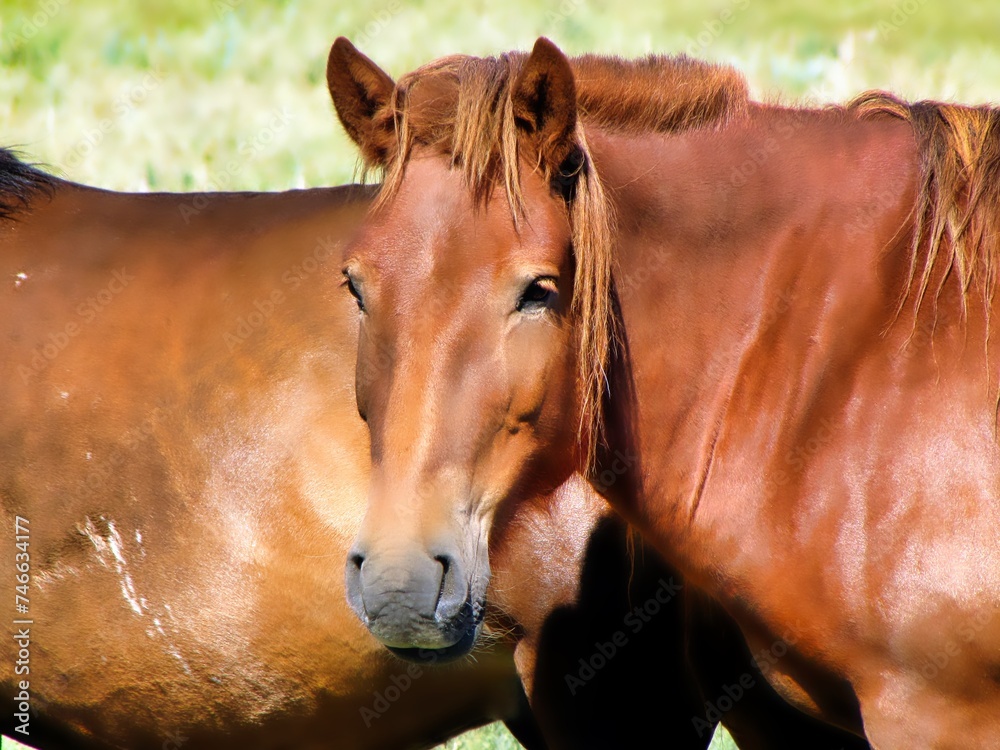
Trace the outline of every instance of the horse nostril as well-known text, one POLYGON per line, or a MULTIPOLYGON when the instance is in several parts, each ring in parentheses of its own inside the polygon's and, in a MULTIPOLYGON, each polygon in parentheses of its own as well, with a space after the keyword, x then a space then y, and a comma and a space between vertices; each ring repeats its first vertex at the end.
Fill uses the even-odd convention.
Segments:
POLYGON ((450 619, 457 615, 465 601, 468 592, 465 583, 460 562, 450 554, 439 554, 433 558, 442 568, 439 590, 435 609, 438 616, 443 618, 450 619))
POLYGON ((345 567, 345 591, 348 603, 354 612, 360 617, 362 621, 367 623, 367 614, 363 597, 362 568, 366 557, 359 553, 353 552, 348 555, 345 567))
POLYGON ((451 558, 446 555, 438 555, 434 557, 437 562, 441 564, 443 569, 442 577, 442 581, 447 575, 449 571, 451 564, 451 558))

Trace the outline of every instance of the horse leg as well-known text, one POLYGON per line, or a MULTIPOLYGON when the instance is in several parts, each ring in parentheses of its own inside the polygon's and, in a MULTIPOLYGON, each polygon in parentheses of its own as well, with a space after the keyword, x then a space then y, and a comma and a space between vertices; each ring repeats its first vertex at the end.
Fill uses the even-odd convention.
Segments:
POLYGON ((865 750, 870 747, 864 739, 843 729, 823 722, 796 708, 779 695, 762 673, 737 625, 714 599, 692 588, 687 593, 688 615, 688 653, 692 670, 699 682, 704 699, 704 708, 697 719, 700 724, 719 719, 733 737, 741 750, 772 750, 808 748, 812 750, 865 750))
POLYGON ((519 743, 527 750, 545 750, 549 747, 546 742, 523 689, 519 693, 517 707, 514 714, 504 719, 504 724, 519 743))

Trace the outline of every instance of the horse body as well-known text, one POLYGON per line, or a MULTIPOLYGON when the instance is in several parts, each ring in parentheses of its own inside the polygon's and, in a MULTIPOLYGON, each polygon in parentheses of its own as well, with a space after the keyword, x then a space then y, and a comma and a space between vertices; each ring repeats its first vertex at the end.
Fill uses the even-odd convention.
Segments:
MULTIPOLYGON (((430 554, 429 537, 458 551, 465 601, 475 610, 486 562, 471 554, 503 499, 518 498, 571 462, 680 570, 727 605, 754 651, 775 657, 768 678, 791 701, 884 747, 994 747, 999 737, 1000 569, 992 532, 997 527, 996 358, 990 337, 996 277, 996 111, 904 104, 878 95, 847 109, 800 113, 751 103, 732 75, 687 61, 568 60, 542 39, 530 56, 444 58, 393 83, 342 39, 331 51, 328 78, 339 116, 371 165, 385 167, 386 183, 377 210, 345 254, 345 275, 365 312, 360 357, 381 346, 401 355, 370 387, 409 395, 383 399, 369 415, 375 475, 368 511, 348 565, 349 595, 394 612, 376 631, 389 644, 464 649, 476 623, 438 610, 449 628, 413 628, 426 614, 406 596, 367 585, 364 569, 430 554), (420 522, 421 535, 383 531, 389 497, 420 522), (414 481, 444 465, 449 483, 414 493, 414 481), (409 375, 431 371, 435 387, 417 393, 409 375), (566 426, 580 428, 580 443, 567 439, 566 426)), ((396 568, 401 590, 426 584, 396 568)))
POLYGON ((984 357, 982 322, 964 320, 959 295, 952 289, 915 314, 911 306, 895 318, 908 273, 906 226, 917 186, 917 158, 909 125, 895 121, 851 122, 833 115, 794 132, 750 177, 732 184, 733 165, 746 161, 746 143, 762 143, 775 132, 775 114, 766 112, 744 129, 657 139, 636 149, 591 136, 594 158, 622 213, 619 266, 625 288, 619 294, 638 408, 620 416, 648 457, 635 500, 622 499, 632 519, 684 571, 728 601, 755 651, 786 642, 789 654, 772 673, 777 688, 798 704, 860 731, 889 746, 916 741, 923 746, 946 746, 953 738, 987 747, 1000 730, 988 717, 997 716, 995 640, 999 561, 988 535, 998 522, 996 446, 988 380, 997 363, 984 357), (637 223, 627 213, 639 196, 650 209, 637 223), (637 179, 629 166, 638 160, 653 168, 637 179))
MULTIPOLYGON (((475 663, 439 668, 401 664, 364 630, 344 604, 342 561, 360 520, 367 485, 368 437, 353 400, 356 313, 348 300, 328 294, 326 266, 370 202, 367 188, 343 188, 268 195, 124 195, 60 183, 5 223, 1 250, 4 408, 1 417, 4 553, 14 560, 14 517, 27 517, 30 530, 30 674, 3 676, 3 695, 14 697, 19 679, 29 679, 32 713, 28 736, 4 730, 38 747, 215 747, 221 740, 249 748, 287 747, 388 748, 430 746, 459 731, 497 718, 516 720, 525 708, 509 649, 498 644, 479 653, 475 663)), ((6 664, 14 664, 18 646, 8 635, 1 648, 6 664)))

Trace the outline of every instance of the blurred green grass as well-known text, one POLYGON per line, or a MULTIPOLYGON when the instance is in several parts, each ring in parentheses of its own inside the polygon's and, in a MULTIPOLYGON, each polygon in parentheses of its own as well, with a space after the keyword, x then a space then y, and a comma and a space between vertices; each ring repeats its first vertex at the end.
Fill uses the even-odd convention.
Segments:
MULTIPOLYGON (((522 746, 509 734, 501 723, 496 723, 457 737, 440 746, 435 750, 521 750, 522 746)), ((714 737, 709 750, 738 750, 736 744, 725 730, 721 728, 714 737)), ((670 727, 664 727, 664 739, 670 736, 670 727)))
MULTIPOLYGON (((317 0, 100 0, 83 5, 64 0, 0 0, 0 145, 18 145, 27 157, 74 181, 118 190, 272 190, 343 183, 353 178, 356 153, 336 122, 325 86, 325 57, 335 36, 345 35, 394 76, 448 53, 492 54, 509 49, 528 49, 538 35, 547 35, 569 53, 595 52, 627 56, 685 52, 701 58, 732 63, 745 72, 757 97, 814 103, 842 101, 867 88, 887 88, 912 99, 933 98, 969 102, 1000 100, 1000 3, 947 4, 931 0, 883 0, 875 2, 808 3, 803 0, 679 0, 623 4, 607 0, 423 1, 384 0, 331 3, 317 0)), ((491 725, 444 744, 448 750, 506 749, 519 747, 501 725, 491 725)), ((713 748, 736 748, 721 732, 713 748)))
MULTIPOLYGON (((502 723, 494 723, 474 731, 468 732, 439 746, 436 750, 522 750, 522 746, 508 733, 502 723)), ((720 730, 714 738, 710 750, 739 750, 725 730, 720 730)), ((5 736, 0 738, 0 750, 31 750, 33 749, 5 736)))
POLYGON ((734 63, 747 74, 759 97, 839 102, 868 87, 888 88, 907 96, 979 101, 998 98, 1000 54, 994 35, 1000 27, 1000 4, 947 5, 931 0, 813 4, 797 0, 681 0, 620 4, 607 0, 416 1, 385 0, 326 3, 315 0, 147 0, 102 0, 82 6, 66 0, 0 0, 0 142, 20 145, 27 155, 71 179, 113 189, 278 189, 345 182, 354 174, 355 152, 336 123, 325 85, 325 59, 332 39, 343 33, 395 76, 439 55, 455 52, 483 54, 530 46, 538 35, 546 34, 570 53, 590 51, 627 55, 689 51, 700 57, 734 63))

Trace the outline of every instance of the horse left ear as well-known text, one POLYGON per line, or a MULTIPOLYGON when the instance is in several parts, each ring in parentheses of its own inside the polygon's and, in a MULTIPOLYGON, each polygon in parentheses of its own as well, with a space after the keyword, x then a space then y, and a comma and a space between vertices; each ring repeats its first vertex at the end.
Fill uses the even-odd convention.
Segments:
POLYGON ((557 46, 545 37, 539 37, 512 88, 513 114, 519 127, 536 144, 542 165, 555 174, 569 155, 575 151, 574 135, 577 119, 577 106, 575 80, 569 61, 557 46))
POLYGON ((327 81, 337 114, 347 133, 360 148, 366 161, 372 164, 385 164, 390 152, 395 145, 395 134, 393 121, 387 114, 387 106, 390 101, 395 85, 391 77, 358 50, 345 37, 339 37, 332 46, 327 64, 327 81))

